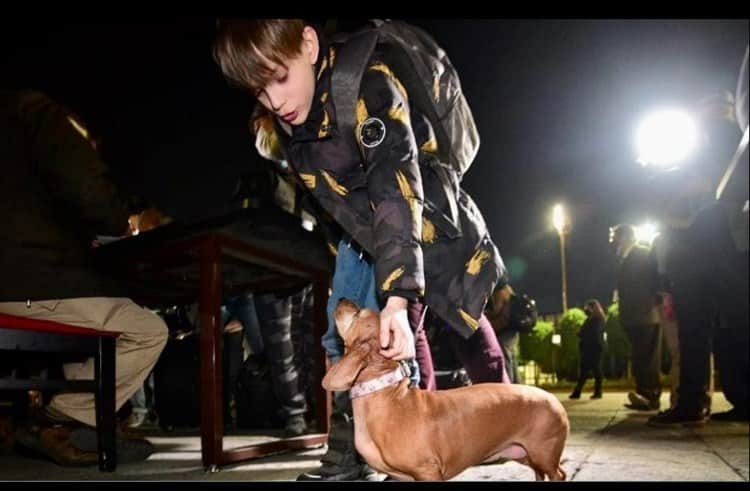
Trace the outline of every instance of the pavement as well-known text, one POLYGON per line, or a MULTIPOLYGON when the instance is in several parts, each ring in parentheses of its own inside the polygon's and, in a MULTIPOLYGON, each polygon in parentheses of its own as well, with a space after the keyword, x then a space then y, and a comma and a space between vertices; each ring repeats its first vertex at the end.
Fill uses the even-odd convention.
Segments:
MULTIPOLYGON (((571 425, 571 432, 564 452, 562 465, 570 481, 680 481, 749 482, 749 423, 708 421, 703 428, 651 428, 646 425, 646 419, 656 411, 634 411, 623 406, 628 402, 626 391, 609 391, 600 400, 591 400, 585 393, 580 400, 569 400, 566 393, 555 393, 567 409, 571 425)), ((16 454, 0 456, 0 480, 13 481, 48 480, 63 481, 129 481, 133 480, 180 481, 291 481, 302 472, 316 468, 325 448, 279 454, 225 467, 216 473, 205 473, 201 462, 198 432, 165 433, 155 429, 147 433, 150 441, 157 447, 157 452, 142 463, 120 465, 115 473, 100 473, 96 467, 82 468, 63 468, 51 462, 33 459, 16 454)), ((530 468, 515 462, 471 467, 453 479, 459 481, 532 481, 535 475, 530 468)), ((254 433, 227 436, 224 443, 225 449, 273 439, 275 434, 254 433)), ((730 408, 722 393, 716 391, 713 402, 713 412, 722 412, 730 408)), ((662 396, 662 407, 668 406, 668 393, 662 396)))

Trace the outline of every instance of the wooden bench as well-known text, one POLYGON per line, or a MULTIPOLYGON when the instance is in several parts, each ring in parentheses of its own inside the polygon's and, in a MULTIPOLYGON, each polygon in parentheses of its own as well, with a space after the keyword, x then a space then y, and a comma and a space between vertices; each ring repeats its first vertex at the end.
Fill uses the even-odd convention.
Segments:
POLYGON ((95 358, 95 372, 93 380, 52 380, 36 378, 18 378, 14 372, 8 377, 0 377, 0 390, 45 390, 71 392, 93 392, 95 396, 99 468, 103 471, 114 471, 116 467, 115 424, 115 340, 121 333, 95 330, 46 320, 39 320, 0 313, 0 353, 8 351, 81 355, 95 358))

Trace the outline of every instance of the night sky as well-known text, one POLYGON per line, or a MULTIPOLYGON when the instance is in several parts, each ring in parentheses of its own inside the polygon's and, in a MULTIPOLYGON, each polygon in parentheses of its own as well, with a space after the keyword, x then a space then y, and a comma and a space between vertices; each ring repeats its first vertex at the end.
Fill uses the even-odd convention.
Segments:
MULTIPOLYGON (((511 271, 514 286, 536 298, 543 313, 560 311, 560 264, 558 236, 551 226, 551 205, 562 201, 572 216, 572 230, 568 240, 569 305, 578 305, 593 296, 608 304, 614 284, 614 261, 607 243, 609 226, 622 221, 644 222, 655 190, 646 170, 636 163, 632 136, 640 115, 657 105, 671 104, 686 106, 707 95, 722 90, 734 91, 738 71, 748 40, 748 19, 722 20, 489 20, 411 19, 431 33, 445 49, 462 77, 463 89, 473 109, 482 140, 479 154, 463 184, 482 210, 493 237, 511 271)), ((5 17, 0 23, 0 84, 10 88, 29 87, 40 89, 72 108, 102 140, 102 153, 126 188, 146 197, 178 219, 188 221, 227 212, 238 174, 259 162, 246 126, 252 103, 250 96, 228 86, 211 58, 214 18, 150 18, 146 22, 88 19, 84 24, 5 17)))

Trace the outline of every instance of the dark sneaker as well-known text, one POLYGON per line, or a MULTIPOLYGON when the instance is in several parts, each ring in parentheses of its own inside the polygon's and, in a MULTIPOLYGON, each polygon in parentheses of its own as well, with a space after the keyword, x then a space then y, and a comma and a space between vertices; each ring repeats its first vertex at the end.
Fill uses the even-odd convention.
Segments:
POLYGON ((575 392, 569 395, 569 399, 575 399, 573 400, 580 399, 580 393, 575 392))
POLYGON ((736 422, 749 422, 749 416, 748 411, 741 411, 735 408, 725 412, 711 414, 710 419, 715 421, 736 422))
POLYGON ((600 392, 596 393, 595 393, 590 396, 591 399, 601 399, 603 396, 604 395, 600 392))
POLYGON ((307 431, 307 425, 305 419, 303 415, 296 415, 288 418, 285 425, 284 432, 286 437, 295 437, 299 436, 303 434, 307 431))
POLYGON ((382 479, 380 475, 366 464, 358 464, 345 466, 334 464, 324 463, 318 469, 301 474, 297 477, 296 481, 381 481, 382 479))
POLYGON ((653 427, 673 427, 677 426, 692 427, 699 427, 703 426, 707 418, 703 412, 689 412, 682 410, 679 407, 674 409, 665 411, 649 418, 647 425, 653 427))

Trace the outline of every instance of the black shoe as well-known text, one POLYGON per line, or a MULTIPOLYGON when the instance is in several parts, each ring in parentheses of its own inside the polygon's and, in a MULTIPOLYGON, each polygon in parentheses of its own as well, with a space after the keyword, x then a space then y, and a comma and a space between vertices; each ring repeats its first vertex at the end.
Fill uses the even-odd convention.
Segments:
POLYGON ((711 420, 729 422, 749 422, 749 416, 748 411, 741 411, 736 408, 730 410, 725 412, 711 414, 710 418, 711 420))
POLYGON ((705 414, 701 411, 692 412, 683 410, 678 407, 662 412, 649 418, 647 425, 653 427, 673 427, 677 426, 692 427, 699 427, 703 426, 707 418, 705 414))
POLYGON ((301 474, 297 477, 296 481, 380 481, 382 480, 378 473, 371 468, 366 464, 358 464, 346 466, 326 463, 324 462, 318 469, 301 474))
POLYGON ((604 395, 600 392, 594 392, 596 393, 592 394, 590 398, 593 399, 601 399, 603 396, 604 395))
POLYGON ((569 395, 569 399, 580 399, 580 393, 576 392, 573 392, 573 393, 569 395))

